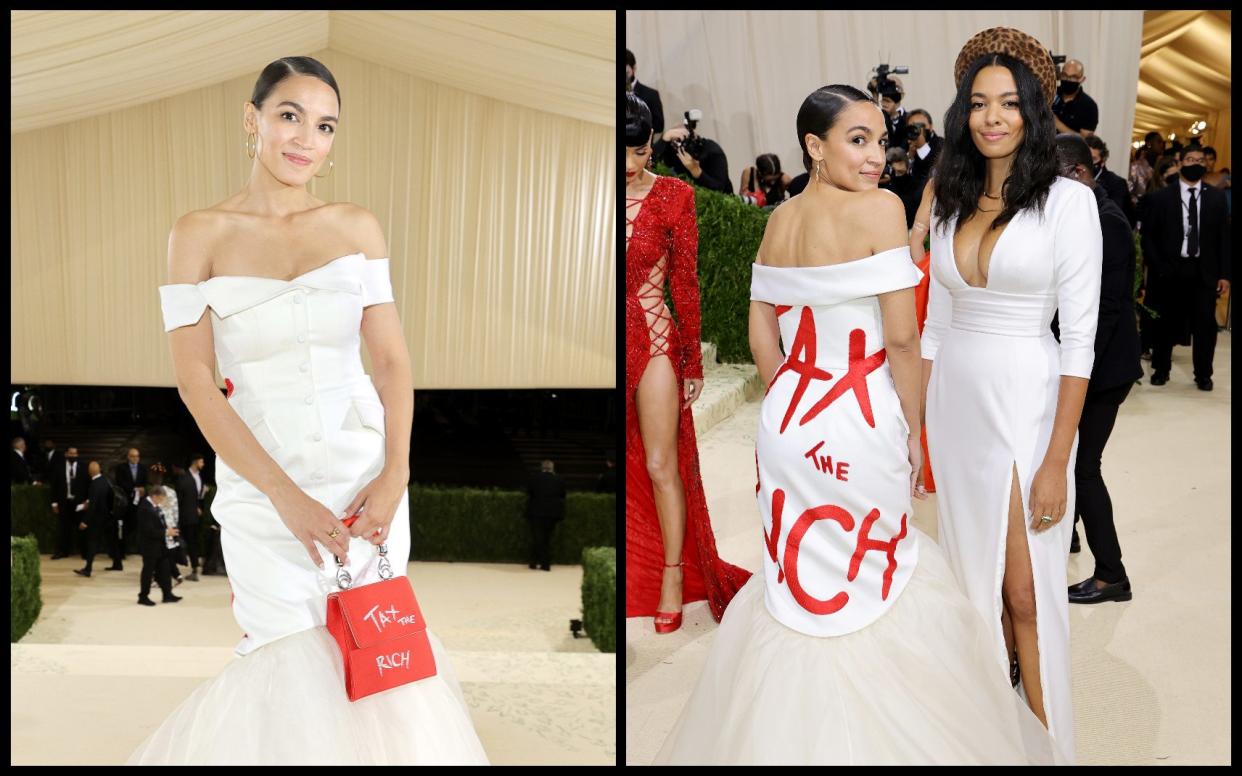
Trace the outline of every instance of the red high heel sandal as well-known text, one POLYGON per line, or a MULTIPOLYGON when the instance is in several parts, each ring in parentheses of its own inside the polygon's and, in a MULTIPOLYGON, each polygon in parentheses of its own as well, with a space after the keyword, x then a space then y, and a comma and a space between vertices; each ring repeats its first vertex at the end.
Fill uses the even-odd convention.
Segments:
MULTIPOLYGON (((682 612, 676 612, 674 613, 657 611, 654 620, 655 633, 662 634, 670 633, 679 629, 682 623, 682 612)), ((684 566, 684 562, 676 564, 665 564, 663 568, 675 568, 684 566)))

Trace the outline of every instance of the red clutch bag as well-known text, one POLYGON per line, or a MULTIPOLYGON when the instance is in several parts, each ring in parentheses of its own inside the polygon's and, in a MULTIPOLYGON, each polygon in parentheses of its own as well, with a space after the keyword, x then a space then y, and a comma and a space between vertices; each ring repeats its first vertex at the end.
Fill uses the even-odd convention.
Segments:
POLYGON ((337 581, 342 590, 328 595, 326 625, 339 647, 343 658, 346 694, 351 702, 370 695, 435 675, 436 667, 426 631, 426 625, 407 576, 394 577, 387 559, 387 549, 385 544, 380 546, 379 572, 383 581, 350 590, 352 580, 340 558, 336 559, 338 568, 337 581))

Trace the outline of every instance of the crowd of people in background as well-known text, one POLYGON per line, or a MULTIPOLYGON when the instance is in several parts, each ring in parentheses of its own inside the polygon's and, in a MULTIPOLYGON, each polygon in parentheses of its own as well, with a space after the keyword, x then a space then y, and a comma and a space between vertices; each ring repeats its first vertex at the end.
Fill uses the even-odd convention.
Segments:
MULTIPOLYGON (((1108 168, 1109 148, 1096 132, 1101 122, 1098 104, 1085 88, 1087 77, 1084 62, 1068 57, 1059 68, 1057 92, 1051 105, 1057 132, 1082 136, 1090 149, 1093 180, 1126 218, 1141 247, 1139 316, 1142 357, 1151 361, 1151 385, 1160 386, 1169 382, 1172 347, 1192 345, 1194 380, 1199 390, 1212 391, 1212 364, 1218 328, 1217 299, 1230 291, 1229 222, 1231 215, 1231 177, 1228 168, 1216 170, 1216 150, 1194 137, 1184 144, 1174 139, 1168 146, 1159 132, 1148 132, 1141 147, 1133 151, 1126 178, 1108 168)), ((912 227, 944 141, 937 133, 930 110, 904 107, 905 88, 898 76, 871 79, 866 88, 882 109, 889 137, 887 162, 879 186, 897 193, 906 209, 907 227, 912 227)), ((665 130, 662 102, 658 90, 637 81, 635 55, 626 49, 626 87, 651 108, 655 137, 652 157, 705 188, 732 195, 726 156, 716 141, 699 137, 689 122, 665 130)), ((809 180, 809 172, 790 177, 775 153, 760 153, 741 174, 737 194, 747 204, 769 209, 802 192, 809 180)))
POLYGON ((199 581, 200 561, 203 575, 225 575, 220 542, 220 527, 204 509, 214 486, 206 482, 203 473, 205 458, 199 454, 191 455, 185 467, 174 464, 170 473, 163 463, 143 464, 139 448, 128 449, 126 460, 115 465, 109 478, 98 459, 81 464, 77 447, 70 445, 62 453, 53 440, 44 440, 41 453, 29 456, 23 436, 12 439, 11 484, 48 485, 51 513, 56 522, 54 560, 80 555, 85 565, 73 572, 84 579, 93 576, 95 555, 107 554, 111 561, 105 571, 124 571, 124 561, 132 554, 142 558, 138 604, 155 605, 149 596, 152 581, 160 587, 165 604, 182 600, 171 590, 185 581, 199 581), (183 576, 180 567, 188 567, 190 574, 183 576), (199 548, 205 545, 205 555, 200 557, 199 548), (199 540, 200 525, 206 534, 199 540))

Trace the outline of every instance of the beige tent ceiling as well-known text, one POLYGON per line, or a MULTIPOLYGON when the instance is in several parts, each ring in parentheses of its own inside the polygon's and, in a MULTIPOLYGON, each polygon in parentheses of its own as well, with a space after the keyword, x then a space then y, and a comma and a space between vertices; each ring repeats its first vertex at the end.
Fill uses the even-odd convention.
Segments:
POLYGON ((1134 139, 1141 139, 1148 131, 1157 131, 1167 137, 1170 132, 1176 132, 1179 139, 1188 137, 1191 123, 1200 119, 1209 123, 1206 135, 1209 143, 1215 145, 1223 162, 1229 142, 1231 98, 1231 11, 1150 11, 1145 13, 1134 129, 1134 139))
POLYGON ((615 15, 614 11, 362 12, 316 11, 176 11, 172 12, 66 11, 12 11, 11 16, 11 134, 99 115, 179 94, 259 71, 275 58, 330 49, 469 92, 607 126, 615 126, 615 15))

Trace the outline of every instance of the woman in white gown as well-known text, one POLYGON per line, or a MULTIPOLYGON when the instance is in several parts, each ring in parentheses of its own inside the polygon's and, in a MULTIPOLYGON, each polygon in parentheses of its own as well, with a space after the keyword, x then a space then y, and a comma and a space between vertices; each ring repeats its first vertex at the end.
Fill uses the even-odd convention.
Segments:
POLYGON ((334 555, 342 558, 357 587, 379 581, 377 545, 386 543, 393 574, 405 575, 409 556, 408 451, 414 401, 409 362, 392 294, 383 234, 371 213, 352 205, 320 203, 304 187, 329 153, 341 100, 333 77, 320 62, 301 56, 274 61, 262 72, 244 115, 253 167, 247 187, 218 206, 189 214, 175 224, 169 243, 169 281, 159 289, 181 395, 217 455, 218 493, 213 504, 233 594, 232 611, 244 634, 235 651, 240 658, 195 691, 130 757, 130 764, 485 764, 487 760, 444 647, 429 630, 437 675, 350 702, 345 693, 342 656, 325 626, 327 595, 337 590, 334 555), (375 365, 374 380, 362 370, 360 339, 364 338, 375 365), (221 398, 212 373, 216 360, 228 394, 221 398), (339 520, 362 509, 360 518, 346 531, 339 520))
POLYGON ((903 205, 894 194, 876 189, 888 142, 882 113, 864 92, 834 84, 811 93, 798 112, 797 127, 811 181, 805 191, 778 207, 769 220, 752 275, 750 334, 755 363, 769 383, 757 434, 758 501, 766 547, 763 573, 752 576, 726 609, 698 683, 656 759, 657 764, 1004 764, 1056 762, 1049 736, 1000 674, 994 672, 988 628, 960 591, 939 547, 910 523, 914 477, 921 466, 918 338, 913 291, 922 277, 910 258, 903 205))
POLYGON ((1070 544, 1074 501, 1073 476, 1077 427, 1093 362, 1102 266, 1101 230, 1094 196, 1088 187, 1057 175, 1054 121, 1050 110, 1055 70, 1045 47, 1018 30, 995 28, 974 36, 956 60, 957 95, 946 116, 945 144, 933 184, 929 309, 922 340, 929 453, 936 471, 940 542, 966 594, 989 625, 993 670, 1018 676, 1032 711, 1046 723, 1064 757, 1074 759, 1066 566, 1070 544), (1059 347, 1049 327, 1058 308, 1061 337, 1059 347))

